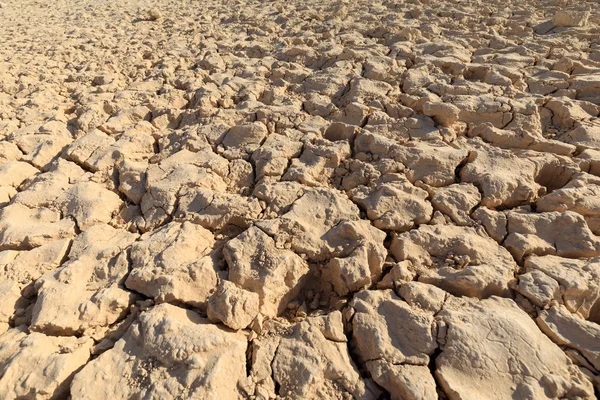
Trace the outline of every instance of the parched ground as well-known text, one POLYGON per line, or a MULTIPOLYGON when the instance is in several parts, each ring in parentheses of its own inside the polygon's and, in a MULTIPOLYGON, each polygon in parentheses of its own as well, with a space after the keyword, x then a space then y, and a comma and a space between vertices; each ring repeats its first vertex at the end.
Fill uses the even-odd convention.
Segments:
POLYGON ((0 0, 0 399, 244 399, 594 399, 600 390, 600 10, 596 0, 226 1, 0 0))

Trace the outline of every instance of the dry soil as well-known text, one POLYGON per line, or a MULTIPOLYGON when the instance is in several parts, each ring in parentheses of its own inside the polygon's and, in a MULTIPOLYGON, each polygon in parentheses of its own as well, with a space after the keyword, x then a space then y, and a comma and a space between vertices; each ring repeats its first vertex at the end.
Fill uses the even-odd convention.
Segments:
POLYGON ((597 0, 409 0, 405 1, 207 0, 0 0, 0 399, 401 399, 594 399, 600 389, 600 9, 597 0))

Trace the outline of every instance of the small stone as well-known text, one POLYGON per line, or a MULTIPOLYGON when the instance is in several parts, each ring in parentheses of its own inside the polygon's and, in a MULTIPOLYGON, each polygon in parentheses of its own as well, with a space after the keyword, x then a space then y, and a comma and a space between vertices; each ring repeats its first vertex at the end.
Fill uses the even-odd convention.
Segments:
POLYGON ((582 27, 586 25, 588 21, 590 14, 588 11, 583 11, 579 12, 575 11, 558 10, 552 19, 553 24, 558 27, 582 27))
POLYGON ((153 8, 149 10, 148 9, 147 15, 149 20, 152 21, 156 21, 163 18, 163 16, 159 9, 157 8, 153 8))

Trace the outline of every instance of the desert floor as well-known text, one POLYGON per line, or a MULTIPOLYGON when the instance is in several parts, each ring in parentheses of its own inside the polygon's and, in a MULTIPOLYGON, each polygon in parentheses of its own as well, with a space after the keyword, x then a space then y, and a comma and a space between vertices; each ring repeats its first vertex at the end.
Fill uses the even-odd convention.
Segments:
POLYGON ((363 399, 594 399, 600 390, 600 6, 596 0, 412 0, 408 1, 201 0, 0 0, 0 399, 363 399))

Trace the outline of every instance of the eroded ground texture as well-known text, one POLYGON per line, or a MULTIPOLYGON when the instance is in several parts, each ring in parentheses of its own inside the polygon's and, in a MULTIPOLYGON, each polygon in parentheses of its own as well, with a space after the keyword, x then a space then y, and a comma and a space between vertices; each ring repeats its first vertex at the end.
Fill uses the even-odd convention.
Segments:
POLYGON ((479 399, 593 399, 600 391, 600 9, 596 0, 214 1, 1 0, 0 5, 0 398, 5 399, 479 399))

